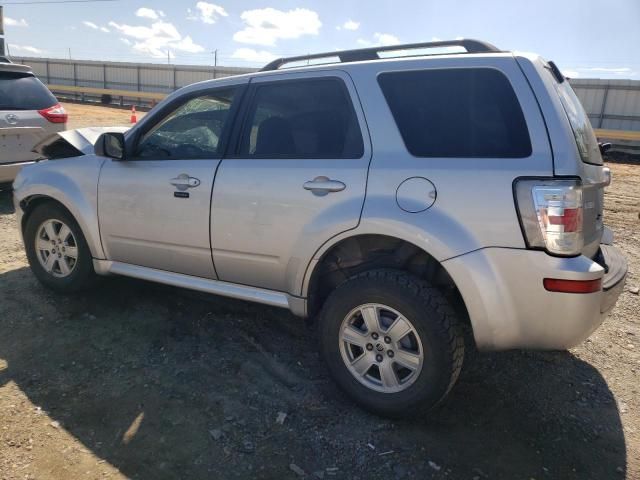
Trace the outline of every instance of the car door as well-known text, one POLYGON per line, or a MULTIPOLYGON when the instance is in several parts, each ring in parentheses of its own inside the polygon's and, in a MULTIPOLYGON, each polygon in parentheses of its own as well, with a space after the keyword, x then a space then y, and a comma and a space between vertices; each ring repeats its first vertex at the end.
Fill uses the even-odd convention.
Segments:
POLYGON ((217 278, 212 260, 209 234, 210 206, 214 176, 220 160, 237 103, 243 88, 238 85, 228 85, 185 94, 162 108, 127 138, 127 159, 123 161, 106 159, 102 168, 99 181, 98 204, 101 238, 108 260, 206 278, 217 278))
POLYGON ((225 281, 299 294, 299 287, 294 280, 297 272, 304 269, 316 250, 331 237, 357 226, 364 201, 367 173, 371 149, 362 111, 350 77, 341 70, 267 75, 252 79, 243 108, 243 127, 234 140, 235 150, 222 161, 216 177, 212 206, 212 246, 214 260, 219 277, 225 281))

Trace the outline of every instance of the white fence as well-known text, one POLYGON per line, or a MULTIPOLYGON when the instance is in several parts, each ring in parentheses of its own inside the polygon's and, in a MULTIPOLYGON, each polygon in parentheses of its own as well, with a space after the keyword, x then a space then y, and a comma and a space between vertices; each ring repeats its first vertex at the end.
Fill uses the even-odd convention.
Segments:
POLYGON ((224 67, 150 64, 140 63, 107 62, 37 58, 12 57, 12 61, 16 63, 23 63, 31 66, 34 72, 44 83, 56 85, 77 86, 108 89, 165 93, 169 93, 181 87, 200 81, 246 73, 256 70, 252 69, 232 67, 224 67))
POLYGON ((594 128, 605 129, 635 131, 640 131, 640 81, 636 80, 575 79, 571 79, 570 82, 588 114, 594 128))

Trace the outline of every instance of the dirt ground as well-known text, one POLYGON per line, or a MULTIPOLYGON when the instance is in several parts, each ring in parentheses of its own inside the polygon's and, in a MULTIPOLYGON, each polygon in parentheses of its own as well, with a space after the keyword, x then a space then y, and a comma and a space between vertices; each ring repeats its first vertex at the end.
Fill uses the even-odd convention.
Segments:
MULTIPOLYGON (((90 105, 74 103, 63 103, 64 106, 69 116, 67 127, 69 129, 74 129, 89 126, 126 126, 130 124, 131 111, 128 109, 108 108, 97 105, 90 105)), ((145 112, 137 111, 137 120, 143 119, 145 112)))
MULTIPOLYGON (((568 352, 537 352, 469 353, 460 379, 447 402, 428 417, 394 422, 363 413, 338 391, 317 355, 315 331, 285 311, 123 278, 105 279, 96 290, 77 296, 60 296, 41 288, 29 270, 17 230, 10 195, 0 193, 0 479, 78 479, 135 478, 143 479, 284 478, 369 479, 640 479, 640 297, 629 290, 640 285, 640 164, 610 163, 615 180, 607 192, 605 220, 615 231, 617 245, 626 252, 630 268, 627 286, 610 318, 587 342, 568 352)), ((126 111, 68 105, 73 122, 119 124, 126 111)))

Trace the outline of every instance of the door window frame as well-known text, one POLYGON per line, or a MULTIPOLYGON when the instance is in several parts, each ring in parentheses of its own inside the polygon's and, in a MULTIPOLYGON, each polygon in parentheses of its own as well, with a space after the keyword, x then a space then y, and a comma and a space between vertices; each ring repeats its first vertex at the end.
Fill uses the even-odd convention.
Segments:
POLYGON ((345 72, 341 70, 322 70, 310 72, 277 73, 251 78, 240 109, 235 116, 236 126, 233 130, 223 159, 262 160, 309 160, 356 161, 364 159, 370 159, 372 150, 370 137, 361 103, 351 77, 345 72), (351 105, 363 144, 363 151, 361 156, 353 158, 337 157, 321 157, 314 155, 295 155, 287 156, 279 155, 265 156, 240 154, 241 143, 249 126, 251 110, 259 87, 284 82, 312 81, 326 78, 338 80, 351 105))
POLYGON ((164 161, 187 160, 218 160, 224 158, 237 119, 237 115, 243 102, 248 86, 248 82, 242 83, 232 82, 227 84, 213 87, 200 88, 171 98, 165 103, 147 119, 140 123, 138 128, 131 129, 125 136, 126 161, 164 161), (220 144, 219 153, 205 157, 201 156, 174 158, 163 157, 159 158, 135 156, 138 146, 144 135, 166 119, 168 115, 195 98, 206 96, 221 90, 227 90, 235 87, 237 90, 228 113, 228 118, 224 126, 219 139, 220 144))

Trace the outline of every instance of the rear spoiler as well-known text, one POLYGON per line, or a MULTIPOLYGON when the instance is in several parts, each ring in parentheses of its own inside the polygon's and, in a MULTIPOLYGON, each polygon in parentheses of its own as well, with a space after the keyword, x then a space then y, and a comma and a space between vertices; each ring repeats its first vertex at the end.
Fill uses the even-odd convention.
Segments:
POLYGON ((13 63, 0 61, 0 72, 31 73, 32 75, 32 69, 30 66, 19 64, 15 64, 13 63))

